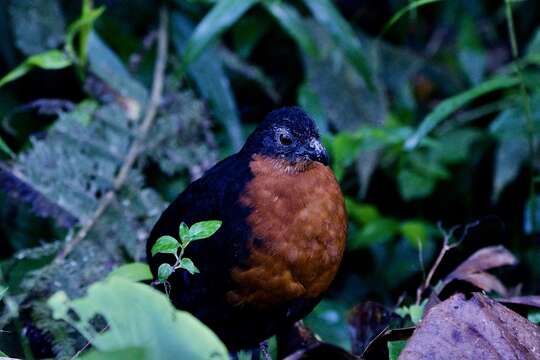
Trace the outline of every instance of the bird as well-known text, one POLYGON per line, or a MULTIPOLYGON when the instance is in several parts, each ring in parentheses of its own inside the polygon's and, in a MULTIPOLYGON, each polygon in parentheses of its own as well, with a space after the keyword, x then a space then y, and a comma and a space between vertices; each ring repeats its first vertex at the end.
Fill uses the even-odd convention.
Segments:
POLYGON ((315 123, 300 107, 287 107, 269 112, 249 136, 240 151, 219 162, 185 188, 160 216, 147 239, 147 258, 154 278, 158 279, 158 266, 165 262, 173 265, 175 258, 170 254, 151 254, 151 248, 160 236, 178 234, 179 225, 183 222, 189 225, 200 221, 219 220, 223 223, 218 231, 208 239, 191 243, 184 253, 199 268, 199 273, 193 275, 184 270, 174 272, 168 279, 168 296, 175 307, 189 312, 213 330, 231 352, 254 349, 279 331, 293 325, 312 311, 334 279, 343 256, 347 234, 347 216, 342 192, 329 164, 328 154, 322 143, 315 123))

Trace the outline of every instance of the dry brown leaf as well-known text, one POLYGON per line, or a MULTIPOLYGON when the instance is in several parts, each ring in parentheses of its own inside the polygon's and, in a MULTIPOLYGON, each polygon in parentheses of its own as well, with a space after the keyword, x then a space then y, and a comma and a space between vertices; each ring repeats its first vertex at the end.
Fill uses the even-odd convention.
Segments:
POLYGON ((515 359, 540 359, 540 328, 492 299, 475 292, 468 301, 463 294, 457 294, 430 309, 400 355, 399 359, 403 360, 486 359, 508 360, 515 359))
POLYGON ((514 265, 518 262, 514 255, 501 245, 497 246, 492 246, 483 248, 477 251, 461 264, 443 280, 444 287, 454 280, 460 280, 468 282, 485 291, 495 291, 503 296, 507 296, 508 292, 505 286, 494 276, 484 271, 494 268, 509 265, 514 265))

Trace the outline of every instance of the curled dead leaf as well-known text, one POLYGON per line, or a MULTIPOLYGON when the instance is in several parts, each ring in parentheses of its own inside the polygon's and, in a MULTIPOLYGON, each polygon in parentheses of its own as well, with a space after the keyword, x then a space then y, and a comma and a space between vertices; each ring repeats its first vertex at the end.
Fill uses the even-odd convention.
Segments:
POLYGON ((443 280, 443 287, 455 280, 465 281, 485 291, 494 291, 503 296, 507 296, 508 291, 502 282, 496 277, 486 272, 486 270, 507 265, 516 265, 518 261, 513 254, 504 247, 500 245, 498 246, 491 246, 483 248, 477 251, 461 264, 443 280))
POLYGON ((463 294, 457 294, 430 309, 400 355, 399 360, 449 359, 540 359, 540 328, 506 307, 479 293, 475 293, 468 301, 463 294))

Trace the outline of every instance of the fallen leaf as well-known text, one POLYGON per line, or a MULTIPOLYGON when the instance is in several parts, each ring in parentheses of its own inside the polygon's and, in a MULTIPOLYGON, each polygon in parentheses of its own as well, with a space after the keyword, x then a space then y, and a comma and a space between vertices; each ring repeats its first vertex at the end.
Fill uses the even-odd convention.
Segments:
POLYGON ((455 280, 460 280, 465 281, 485 291, 494 291, 506 297, 508 292, 506 288, 499 279, 485 271, 490 269, 507 265, 515 265, 518 261, 507 249, 500 245, 498 246, 492 246, 483 248, 477 251, 461 264, 443 280, 443 287, 455 280))
POLYGON ((399 360, 444 359, 540 359, 540 328, 499 303, 479 293, 474 293, 468 301, 463 294, 457 294, 430 309, 400 355, 399 360))

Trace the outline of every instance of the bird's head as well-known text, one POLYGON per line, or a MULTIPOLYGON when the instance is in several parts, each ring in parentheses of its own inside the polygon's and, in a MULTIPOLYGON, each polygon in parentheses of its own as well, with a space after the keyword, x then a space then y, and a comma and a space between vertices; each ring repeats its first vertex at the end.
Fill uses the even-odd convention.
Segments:
POLYGON ((298 170, 306 168, 312 163, 318 162, 328 166, 328 155, 326 150, 320 141, 320 137, 315 123, 300 107, 289 107, 283 108, 270 112, 249 137, 242 151, 247 152, 252 155, 260 155, 284 162, 298 170))

